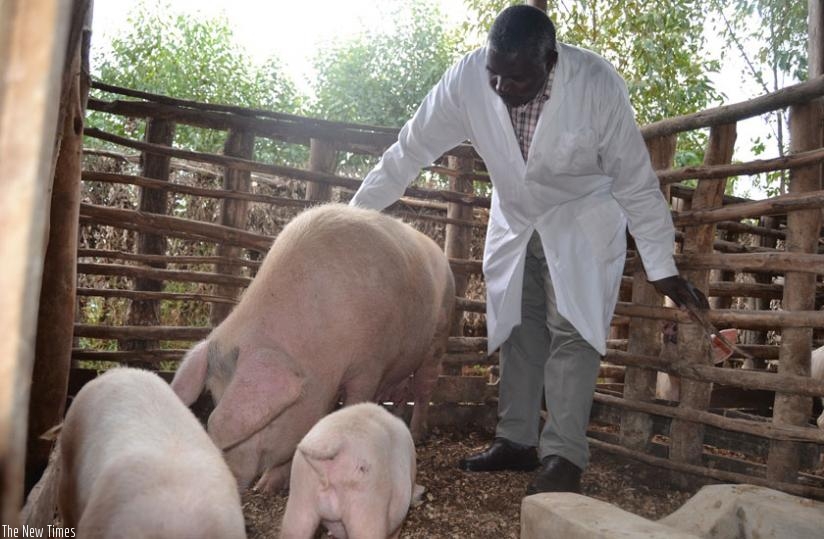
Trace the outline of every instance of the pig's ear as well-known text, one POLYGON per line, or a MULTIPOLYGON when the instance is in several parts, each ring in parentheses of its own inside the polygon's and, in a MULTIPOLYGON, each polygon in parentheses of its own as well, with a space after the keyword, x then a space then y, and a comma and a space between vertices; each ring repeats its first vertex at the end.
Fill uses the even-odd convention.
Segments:
POLYGON ((245 353, 241 352, 235 372, 229 385, 208 421, 208 430, 217 446, 224 451, 247 439, 265 426, 298 400, 304 390, 305 378, 302 370, 295 360, 284 351, 279 349, 266 348, 245 353))
POLYGON ((178 368, 172 381, 171 386, 174 391, 188 407, 195 402, 204 389, 207 372, 207 361, 208 341, 205 340, 200 342, 186 354, 182 363, 178 368))

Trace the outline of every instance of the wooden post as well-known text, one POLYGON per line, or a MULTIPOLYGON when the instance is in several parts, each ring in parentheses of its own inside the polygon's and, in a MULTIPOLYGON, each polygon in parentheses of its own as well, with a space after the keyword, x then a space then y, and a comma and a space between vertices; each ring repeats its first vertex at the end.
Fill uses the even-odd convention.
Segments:
MULTIPOLYGON (((763 330, 747 330, 742 332, 740 340, 743 344, 752 345, 762 345, 767 344, 767 332, 763 330)), ((751 298, 747 299, 747 309, 765 311, 770 309, 770 298, 751 298)), ((763 235, 761 236, 756 236, 757 242, 756 246, 761 247, 775 248, 777 244, 777 239, 773 236, 763 235)), ((772 284, 772 279, 770 275, 764 272, 754 273, 755 282, 759 284, 772 284)), ((773 229, 777 229, 776 218, 767 216, 760 219, 760 226, 773 229)), ((757 358, 753 360, 753 367, 758 368, 764 368, 766 362, 762 359, 757 358)))
POLYGON ((65 409, 70 368, 75 309, 81 170, 81 160, 85 106, 90 82, 88 57, 91 27, 91 10, 87 10, 86 31, 77 37, 82 44, 69 44, 73 59, 64 72, 60 115, 62 131, 51 196, 49 235, 41 287, 34 365, 32 376, 26 463, 26 493, 34 485, 47 465, 53 443, 39 439, 41 434, 61 422, 65 409))
MULTIPOLYGON (((679 419, 674 419, 671 428, 670 459, 692 464, 700 464, 703 452, 704 425, 679 419)), ((704 333, 700 325, 696 323, 681 324, 678 329, 678 353, 680 358, 689 363, 711 363, 709 339, 704 333)), ((709 165, 731 163, 736 136, 736 124, 727 124, 711 128, 710 137, 703 164, 709 165)), ((726 185, 726 178, 700 180, 693 197, 691 206, 693 210, 716 208, 721 206, 726 185)), ((684 254, 712 253, 715 236, 715 224, 690 226, 685 228, 683 250, 684 254)), ((683 378, 681 384, 680 407, 703 411, 709 407, 712 384, 683 378)), ((709 287, 709 270, 693 270, 682 272, 683 276, 689 280, 699 289, 706 293, 709 287)))
MULTIPOLYGON (((127 325, 145 325, 149 326, 160 325, 159 306, 157 300, 133 300, 130 306, 127 325)), ((144 177, 168 181, 170 169, 170 157, 143 152, 142 157, 142 173, 144 177)), ((148 119, 146 127, 146 142, 171 146, 174 139, 175 123, 158 119, 148 119)), ((167 211, 167 196, 164 190, 142 187, 139 210, 143 212, 165 215, 167 211)), ((166 238, 160 235, 143 233, 137 233, 136 251, 141 254, 166 254, 166 238)), ((126 340, 120 342, 120 350, 145 350, 158 348, 157 341, 126 340)), ((136 278, 134 289, 140 291, 162 291, 163 283, 154 279, 136 278)), ((165 268, 165 263, 148 263, 152 267, 165 268)), ((139 366, 152 369, 150 362, 139 366)))
MULTIPOLYGON (((232 199, 223 199, 221 203, 220 224, 243 230, 247 227, 249 201, 232 199)), ((230 129, 224 148, 225 155, 247 159, 253 158, 255 136, 249 133, 230 129)), ((237 170, 227 166, 224 171, 224 189, 240 192, 249 192, 251 184, 251 172, 237 170)), ((212 303, 210 317, 210 324, 214 327, 220 324, 228 315, 234 305, 223 303, 212 303)), ((222 243, 217 246, 217 256, 237 259, 241 256, 241 248, 222 243)), ((236 287, 219 285, 214 288, 214 295, 228 297, 238 297, 241 290, 236 287)), ((235 275, 240 275, 242 267, 235 265, 217 265, 216 269, 218 274, 235 275)))
MULTIPOLYGON (((312 138, 310 142, 310 153, 309 170, 313 172, 321 172, 333 174, 337 167, 337 151, 334 143, 328 140, 312 138)), ((321 202, 326 202, 331 200, 331 190, 332 186, 330 184, 315 182, 307 182, 305 199, 321 202)))
MULTIPOLYGON (((790 107, 791 154, 822 146, 822 122, 821 101, 816 101, 790 107)), ((783 328, 779 358, 779 372, 809 376, 811 348, 812 328, 783 328)), ((816 253, 821 224, 821 209, 794 211, 788 214, 785 248, 787 252, 816 253)), ((773 481, 797 482, 800 459, 800 446, 796 443, 772 440, 767 462, 767 479, 773 481)), ((786 272, 782 306, 787 311, 814 309, 816 275, 807 273, 786 272)), ((824 8, 819 0, 809 0, 809 39, 809 79, 824 73, 824 8)), ((811 410, 810 399, 776 392, 773 413, 773 422, 777 424, 802 425, 807 423, 811 410)), ((789 193, 799 193, 822 189, 821 164, 791 170, 789 193)))
MULTIPOLYGON (((471 259, 472 228, 466 226, 447 223, 445 230, 445 253, 449 259, 471 259)), ((474 168, 474 159, 470 157, 457 157, 449 156, 448 161, 448 167, 459 172, 458 176, 450 178, 450 190, 470 194, 474 193, 473 181, 465 176, 473 174, 474 168)), ((447 218, 473 221, 473 206, 457 203, 447 202, 447 218)), ((466 273, 455 273, 455 296, 464 297, 467 289, 469 278, 466 273)), ((455 336, 462 336, 464 327, 464 312, 456 311, 453 322, 451 334, 455 336)))
POLYGON ((0 4, 0 177, 3 183, 0 195, 0 323, 4 336, 0 341, 0 523, 17 528, 23 500, 24 466, 30 384, 34 355, 38 300, 45 250, 44 239, 48 217, 48 189, 50 184, 58 113, 61 75, 64 66, 71 2, 64 0, 8 0, 0 4))
MULTIPOLYGON (((633 317, 630 321, 627 350, 630 354, 649 355, 658 355, 660 351, 661 331, 659 324, 654 320, 633 317)), ((620 445, 637 450, 645 450, 652 436, 652 418, 646 413, 628 410, 621 410, 620 445)), ((628 366, 625 372, 624 391, 624 398, 648 402, 654 398, 657 373, 652 370, 628 366)), ((677 138, 673 135, 649 140, 647 144, 652 165, 655 170, 671 169, 673 163, 677 138)), ((639 264, 633 276, 632 300, 633 304, 658 306, 662 305, 662 297, 649 282, 641 264, 639 264)))

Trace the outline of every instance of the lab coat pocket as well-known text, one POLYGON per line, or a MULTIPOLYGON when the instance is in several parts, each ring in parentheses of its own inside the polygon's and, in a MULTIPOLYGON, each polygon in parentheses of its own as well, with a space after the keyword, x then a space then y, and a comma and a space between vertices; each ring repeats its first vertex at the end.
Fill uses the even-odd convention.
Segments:
POLYGON ((626 228, 627 222, 626 218, 617 202, 612 198, 596 202, 591 206, 578 213, 576 217, 577 224, 582 230, 593 251, 594 256, 599 260, 609 263, 614 261, 626 253, 626 228))
POLYGON ((549 166, 555 173, 573 175, 586 174, 597 168, 597 147, 594 141, 594 132, 590 129, 581 129, 583 130, 562 133, 558 138, 557 144, 549 153, 549 166))

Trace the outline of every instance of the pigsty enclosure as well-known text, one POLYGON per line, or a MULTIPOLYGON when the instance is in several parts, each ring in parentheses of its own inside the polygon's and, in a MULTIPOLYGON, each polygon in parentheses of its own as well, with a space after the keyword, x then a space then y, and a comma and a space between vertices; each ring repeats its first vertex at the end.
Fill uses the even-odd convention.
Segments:
MULTIPOLYGON (((822 209, 821 163, 824 158, 819 100, 824 93, 824 77, 811 57, 811 80, 753 100, 643 126, 642 130, 678 229, 676 259, 682 273, 709 294, 714 307, 708 317, 717 328, 737 328, 742 350, 755 358, 754 368, 742 371, 737 355, 720 367, 711 365, 704 331, 684 313, 669 307, 647 282, 639 261, 631 248, 592 416, 591 446, 667 469, 675 482, 691 477, 758 484, 809 497, 824 499, 824 478, 818 465, 824 433, 814 426, 813 397, 824 395, 824 381, 810 379, 810 350, 824 344, 822 209), (737 121, 790 106, 792 152, 780 158, 739 164, 733 154, 737 121), (756 202, 723 195, 727 178, 779 170, 787 171, 789 194, 756 202), (677 136, 692 130, 709 130, 704 165, 685 169, 673 169, 677 136), (657 370, 682 376, 680 403, 654 400, 657 370), (680 322, 678 360, 660 359, 662 320, 680 322)), ((347 201, 360 182, 347 174, 347 163, 362 156, 377 156, 394 141, 398 130, 330 122, 264 111, 193 102, 94 83, 98 93, 87 101, 88 113, 132 119, 134 137, 123 137, 98 129, 82 129, 87 79, 77 76, 84 48, 78 45, 67 64, 61 112, 60 152, 56 158, 48 251, 45 256, 29 419, 28 475, 31 481, 45 465, 50 447, 37 436, 61 419, 67 399, 100 368, 119 363, 170 371, 188 348, 224 318, 249 282, 275 235, 302 208, 328 200, 347 201), (202 153, 175 147, 175 132, 191 128, 225 140, 222 153, 202 153), (290 166, 270 164, 259 157, 272 151, 304 156, 290 166), (108 149, 83 148, 83 137, 109 143, 108 149)), ((487 369, 498 357, 486 358, 483 317, 482 240, 490 200, 488 179, 478 155, 466 144, 446 153, 390 212, 416 225, 443 244, 456 278, 459 311, 430 418, 432 425, 493 424, 496 390, 487 369)))
MULTIPOLYGON (((820 297, 821 286, 819 161, 824 152, 817 143, 804 148, 799 114, 810 113, 802 101, 823 91, 824 81, 818 79, 748 103, 643 128, 664 189, 679 210, 673 214, 679 229, 678 267, 712 296, 715 308, 709 317, 716 326, 743 329, 744 350, 764 366, 777 360, 780 373, 715 367, 704 363, 706 335, 682 313, 662 306, 662 298, 651 289, 633 252, 629 252, 622 300, 617 309, 594 418, 603 427, 593 431, 593 445, 682 472, 700 474, 727 481, 761 482, 799 495, 822 496, 823 480, 798 470, 811 465, 824 434, 811 426, 810 396, 824 394, 824 382, 807 379, 812 328, 824 326, 820 297), (737 119, 800 101, 794 108, 794 146, 800 150, 790 157, 754 163, 730 164, 737 119), (793 186, 790 194, 756 203, 722 196, 728 176, 789 167, 793 186), (705 166, 687 170, 671 170, 676 135, 687 128, 711 127, 705 166), (676 373, 685 378, 680 406, 650 401, 655 369, 676 373), (659 359, 661 319, 681 321, 679 362, 659 359), (766 466, 704 451, 704 444, 766 458, 766 466), (699 179, 695 190, 678 185, 683 179, 699 179), (804 412, 802 423, 780 418, 804 412), (770 301, 781 300, 781 309, 770 309, 770 301), (809 168, 811 189, 803 189, 809 168), (762 418, 772 410, 773 421, 762 418)), ((175 326, 163 302, 208 302, 211 327, 219 322, 245 287, 279 227, 303 207, 326 199, 346 200, 359 181, 333 172, 340 153, 378 155, 395 137, 392 131, 182 101, 93 83, 93 87, 109 92, 110 99, 89 99, 89 110, 147 120, 143 142, 88 128, 85 136, 119 144, 123 153, 90 150, 98 167, 82 173, 90 201, 80 204, 81 240, 78 258, 80 308, 116 311, 117 297, 131 300, 124 318, 117 326, 104 315, 99 324, 75 324, 74 336, 82 343, 109 345, 76 347, 71 354, 76 366, 92 360, 165 367, 181 357, 190 341, 206 337, 210 327, 175 326), (276 166, 254 160, 255 140, 269 138, 290 144, 310 144, 308 168, 276 166), (223 156, 173 148, 174 128, 182 124, 227 132, 223 156), (123 184, 134 186, 118 207, 104 206, 95 199, 123 184), (134 250, 111 249, 106 231, 113 229, 134 250), (178 217, 196 213, 204 220, 178 217)), ((471 313, 483 312, 479 258, 488 198, 474 193, 488 181, 471 147, 456 148, 430 170, 449 180, 449 189, 414 188, 391 210, 443 241, 458 282, 459 309, 471 313)), ((494 416, 495 387, 482 376, 461 376, 461 372, 479 374, 497 358, 484 359, 485 337, 463 335, 484 332, 477 314, 456 324, 434 408, 436 422, 490 421, 494 416)), ((81 381, 86 371, 77 367, 72 374, 81 381)))

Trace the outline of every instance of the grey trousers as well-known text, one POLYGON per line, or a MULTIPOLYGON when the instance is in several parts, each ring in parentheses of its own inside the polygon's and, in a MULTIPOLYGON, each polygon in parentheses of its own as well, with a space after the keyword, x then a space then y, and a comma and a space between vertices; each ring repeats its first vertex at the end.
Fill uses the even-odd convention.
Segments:
POLYGON ((584 470, 590 460, 586 433, 601 356, 557 310, 554 291, 541 245, 539 236, 536 231, 530 239, 526 256, 522 302, 522 323, 515 328, 501 348, 498 417, 496 435, 520 444, 537 447, 540 459, 553 454, 562 456, 584 470), (548 416, 539 438, 541 396, 545 398, 548 416))

